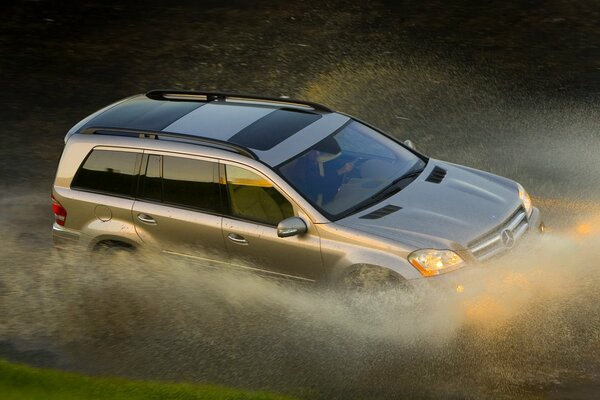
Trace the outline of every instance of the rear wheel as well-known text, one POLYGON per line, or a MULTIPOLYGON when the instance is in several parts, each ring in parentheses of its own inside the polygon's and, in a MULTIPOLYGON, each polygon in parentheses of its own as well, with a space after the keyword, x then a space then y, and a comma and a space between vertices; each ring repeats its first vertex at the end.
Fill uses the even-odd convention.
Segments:
POLYGON ((113 265, 118 263, 121 264, 126 264, 134 259, 135 248, 125 243, 113 241, 99 242, 95 247, 91 257, 94 264, 99 265, 104 265, 108 264, 113 265))

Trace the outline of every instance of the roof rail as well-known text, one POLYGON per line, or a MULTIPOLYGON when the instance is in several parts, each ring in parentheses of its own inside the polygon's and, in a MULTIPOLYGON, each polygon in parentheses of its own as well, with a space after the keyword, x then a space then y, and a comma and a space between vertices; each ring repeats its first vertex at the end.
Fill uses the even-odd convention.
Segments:
POLYGON ((334 112, 326 106, 317 103, 283 97, 279 98, 274 97, 260 96, 244 94, 228 93, 204 91, 196 91, 174 90, 160 89, 162 90, 153 90, 145 93, 148 98, 159 100, 199 101, 209 102, 214 101, 221 101, 256 102, 268 104, 273 104, 285 106, 292 106, 312 109, 316 111, 327 112, 334 112))
POLYGON ((105 127, 87 127, 81 131, 81 134, 94 134, 120 136, 136 137, 140 138, 153 139, 157 140, 162 138, 171 139, 177 139, 196 142, 207 146, 234 152, 252 159, 258 159, 255 153, 245 147, 221 140, 193 135, 160 131, 105 127))

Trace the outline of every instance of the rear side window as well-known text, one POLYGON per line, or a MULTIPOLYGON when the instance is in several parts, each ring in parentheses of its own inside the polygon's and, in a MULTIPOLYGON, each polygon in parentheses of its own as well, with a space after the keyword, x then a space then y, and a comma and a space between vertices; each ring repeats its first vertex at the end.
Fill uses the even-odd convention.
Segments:
POLYGON ((221 199, 221 190, 219 181, 218 164, 213 162, 179 157, 153 155, 149 155, 144 176, 141 183, 139 197, 145 199, 191 208, 217 212, 222 212, 221 199))
POLYGON ((163 159, 163 200, 164 202, 208 210, 216 211, 220 210, 220 192, 217 163, 199 160, 165 156, 163 159))
POLYGON ((107 150, 93 150, 84 162, 76 174, 72 183, 72 187, 80 189, 124 196, 129 197, 133 196, 139 168, 139 164, 141 160, 141 154, 132 152, 115 151, 107 150))
POLYGON ((142 182, 140 186, 140 190, 139 197, 150 200, 158 201, 160 202, 163 200, 162 195, 162 156, 156 155, 149 155, 146 168, 142 182))

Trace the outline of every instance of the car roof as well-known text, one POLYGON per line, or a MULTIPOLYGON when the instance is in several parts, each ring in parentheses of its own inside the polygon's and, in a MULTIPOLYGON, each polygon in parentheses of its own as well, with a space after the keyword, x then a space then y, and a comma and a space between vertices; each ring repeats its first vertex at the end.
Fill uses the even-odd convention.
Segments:
POLYGON ((154 132, 153 138, 165 136, 171 139, 207 139, 204 144, 219 143, 225 145, 229 144, 232 149, 246 155, 250 155, 273 167, 280 164, 324 139, 349 121, 350 117, 334 112, 320 104, 285 98, 277 98, 208 92, 196 92, 165 90, 156 90, 119 101, 93 114, 76 125, 67 135, 66 140, 74 133, 122 132, 154 132))

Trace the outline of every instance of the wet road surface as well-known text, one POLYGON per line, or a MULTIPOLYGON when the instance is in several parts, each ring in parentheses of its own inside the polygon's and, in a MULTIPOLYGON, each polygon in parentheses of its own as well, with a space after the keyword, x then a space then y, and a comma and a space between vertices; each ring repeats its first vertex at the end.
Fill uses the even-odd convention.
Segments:
POLYGON ((87 373, 213 383, 272 390, 308 398, 596 398, 600 392, 600 300, 599 296, 600 150, 598 98, 600 94, 600 5, 593 2, 546 1, 517 6, 503 2, 375 2, 351 5, 341 2, 182 2, 166 6, 158 2, 77 2, 12 1, 0 26, 1 136, 0 165, 2 176, 0 294, 0 356, 87 373), (360 313, 335 296, 248 277, 198 271, 188 265, 160 264, 147 259, 128 267, 118 264, 105 268, 77 259, 58 259, 51 249, 49 192, 66 130, 84 116, 121 97, 161 87, 249 92, 276 96, 285 95, 321 102, 364 119, 402 139, 409 138, 432 157, 480 168, 520 181, 531 192, 551 231, 539 249, 526 250, 468 278, 463 295, 433 292, 364 301, 360 313))

